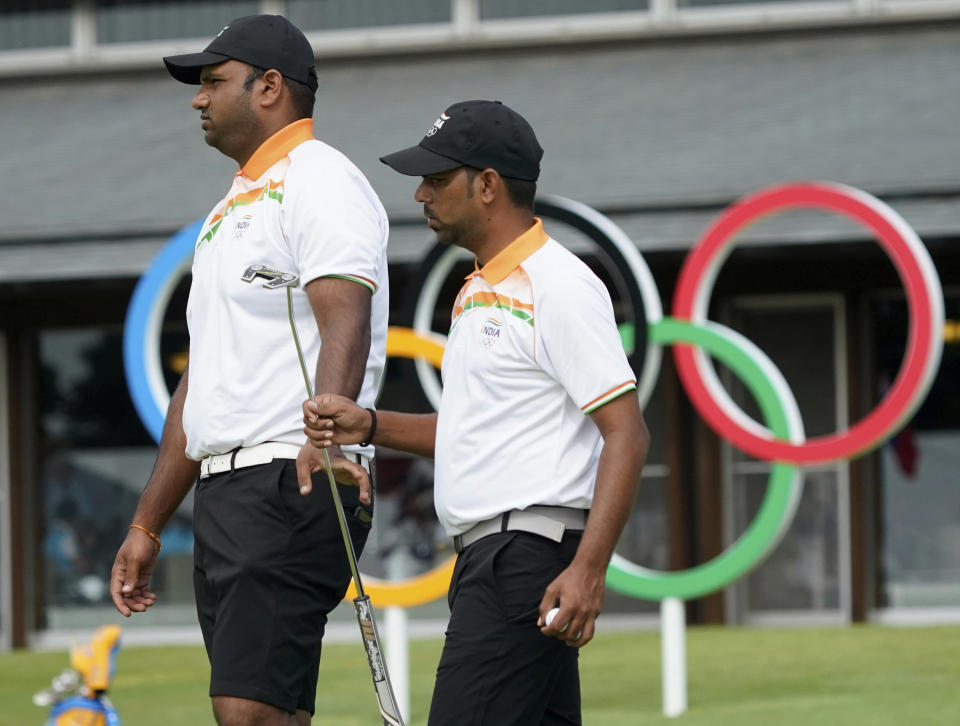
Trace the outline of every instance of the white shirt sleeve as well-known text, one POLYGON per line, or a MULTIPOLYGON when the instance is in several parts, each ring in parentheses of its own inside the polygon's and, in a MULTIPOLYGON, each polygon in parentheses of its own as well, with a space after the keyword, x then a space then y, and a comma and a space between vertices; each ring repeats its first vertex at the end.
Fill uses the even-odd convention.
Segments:
POLYGON ((635 376, 628 362, 616 324, 609 294, 602 282, 585 269, 562 280, 553 280, 536 301, 535 316, 541 348, 540 362, 546 372, 562 385, 576 405, 585 413, 589 413, 625 392, 636 388, 635 376))
POLYGON ((283 227, 303 285, 319 277, 340 277, 357 282, 376 292, 385 260, 384 250, 387 233, 385 216, 375 194, 358 171, 345 166, 312 164, 292 168, 288 174, 283 207, 283 227))

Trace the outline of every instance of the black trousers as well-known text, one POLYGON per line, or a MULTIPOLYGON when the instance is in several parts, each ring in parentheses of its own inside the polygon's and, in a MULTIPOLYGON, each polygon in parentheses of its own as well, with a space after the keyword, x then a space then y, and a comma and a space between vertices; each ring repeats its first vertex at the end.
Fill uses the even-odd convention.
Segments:
POLYGON ((537 625, 539 605, 546 587, 573 559, 581 534, 568 532, 560 543, 526 532, 508 532, 489 536, 467 547, 457 559, 448 597, 451 614, 436 681, 428 723, 432 726, 562 726, 582 724, 577 650, 542 634, 537 625))
MULTIPOLYGON (((314 474, 311 495, 300 496, 293 460, 276 460, 270 463, 226 472, 201 480, 196 487, 194 511, 195 559, 194 582, 199 620, 211 666, 210 696, 230 696, 260 701, 291 712, 300 709, 314 713, 321 645, 328 613, 340 603, 352 578, 326 475, 314 474)), ((357 487, 339 486, 339 490, 358 558, 369 534, 372 511, 359 506, 357 487)))

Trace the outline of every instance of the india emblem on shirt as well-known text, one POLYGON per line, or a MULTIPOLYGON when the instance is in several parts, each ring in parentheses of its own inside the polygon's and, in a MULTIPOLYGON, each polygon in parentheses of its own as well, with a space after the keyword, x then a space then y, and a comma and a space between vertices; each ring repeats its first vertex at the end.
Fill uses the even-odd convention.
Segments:
POLYGON ((237 221, 235 231, 235 237, 239 240, 243 235, 244 231, 250 227, 253 215, 249 214, 245 214, 237 221))
POLYGON ((502 333, 502 327, 503 323, 493 318, 487 318, 481 329, 480 345, 485 348, 492 348, 500 338, 502 333))

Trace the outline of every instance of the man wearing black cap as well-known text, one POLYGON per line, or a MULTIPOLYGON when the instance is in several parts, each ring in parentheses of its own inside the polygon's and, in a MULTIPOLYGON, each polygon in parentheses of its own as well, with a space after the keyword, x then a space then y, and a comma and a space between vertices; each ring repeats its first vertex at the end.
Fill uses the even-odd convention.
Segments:
POLYGON ((455 300, 442 367, 444 387, 438 414, 418 415, 381 411, 375 417, 346 398, 326 394, 304 403, 305 431, 317 447, 361 441, 372 432, 375 443, 435 458, 434 494, 437 513, 459 554, 449 592, 451 615, 430 710, 429 726, 525 726, 581 723, 577 650, 593 637, 595 619, 602 606, 606 568, 632 507, 649 437, 636 399, 634 377, 622 348, 607 290, 587 266, 546 234, 532 211, 542 150, 528 122, 501 102, 466 101, 447 107, 416 146, 380 158, 400 173, 423 178, 414 195, 440 242, 462 246, 476 255, 476 266, 455 300))
MULTIPOLYGON (((148 582, 161 546, 161 529, 194 483, 195 587, 199 619, 211 665, 210 693, 217 722, 223 726, 308 724, 314 709, 321 641, 328 613, 342 600, 351 577, 329 489, 311 485, 311 474, 321 472, 321 452, 306 443, 301 424, 301 372, 288 321, 285 294, 250 283, 250 270, 270 269, 297 276, 302 286, 293 292, 294 315, 299 321, 304 358, 315 365, 315 387, 373 407, 384 366, 387 315, 386 214, 364 176, 346 157, 313 137, 312 116, 317 80, 312 49, 302 32, 281 16, 259 15, 235 19, 200 53, 163 58, 175 79, 199 86, 193 100, 207 142, 240 165, 228 192, 206 219, 196 242, 187 317, 190 334, 190 363, 170 403, 157 462, 110 576, 114 604, 123 615, 144 611, 156 601, 148 582)), ((356 551, 361 553, 372 520, 371 447, 344 448, 333 457, 337 480, 356 485, 340 487, 356 551)))

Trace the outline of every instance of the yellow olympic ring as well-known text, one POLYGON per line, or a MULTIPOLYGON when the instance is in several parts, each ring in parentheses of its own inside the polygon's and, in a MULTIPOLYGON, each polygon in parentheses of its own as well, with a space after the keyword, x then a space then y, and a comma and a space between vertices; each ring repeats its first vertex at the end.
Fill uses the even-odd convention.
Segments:
MULTIPOLYGON (((364 576, 365 589, 375 606, 387 606, 410 607, 427 603, 440 598, 447 592, 454 568, 456 557, 451 557, 440 565, 420 575, 404 580, 390 581, 364 576)), ((441 336, 422 335, 409 328, 399 327, 388 327, 386 353, 388 357, 424 358, 437 368, 441 365, 445 339, 441 336)), ((344 599, 353 599, 358 595, 352 580, 344 599)))
POLYGON ((386 355, 389 357, 424 358, 436 368, 440 369, 446 340, 443 336, 435 335, 429 336, 420 334, 412 329, 403 327, 391 326, 387 332, 386 355))
MULTIPOLYGON (((410 607, 427 603, 440 598, 447 592, 454 568, 456 557, 451 557, 443 563, 430 571, 406 580, 390 581, 364 576, 365 591, 370 597, 373 604, 379 607, 387 606, 410 607)), ((344 599, 353 599, 358 595, 352 580, 344 599)))

